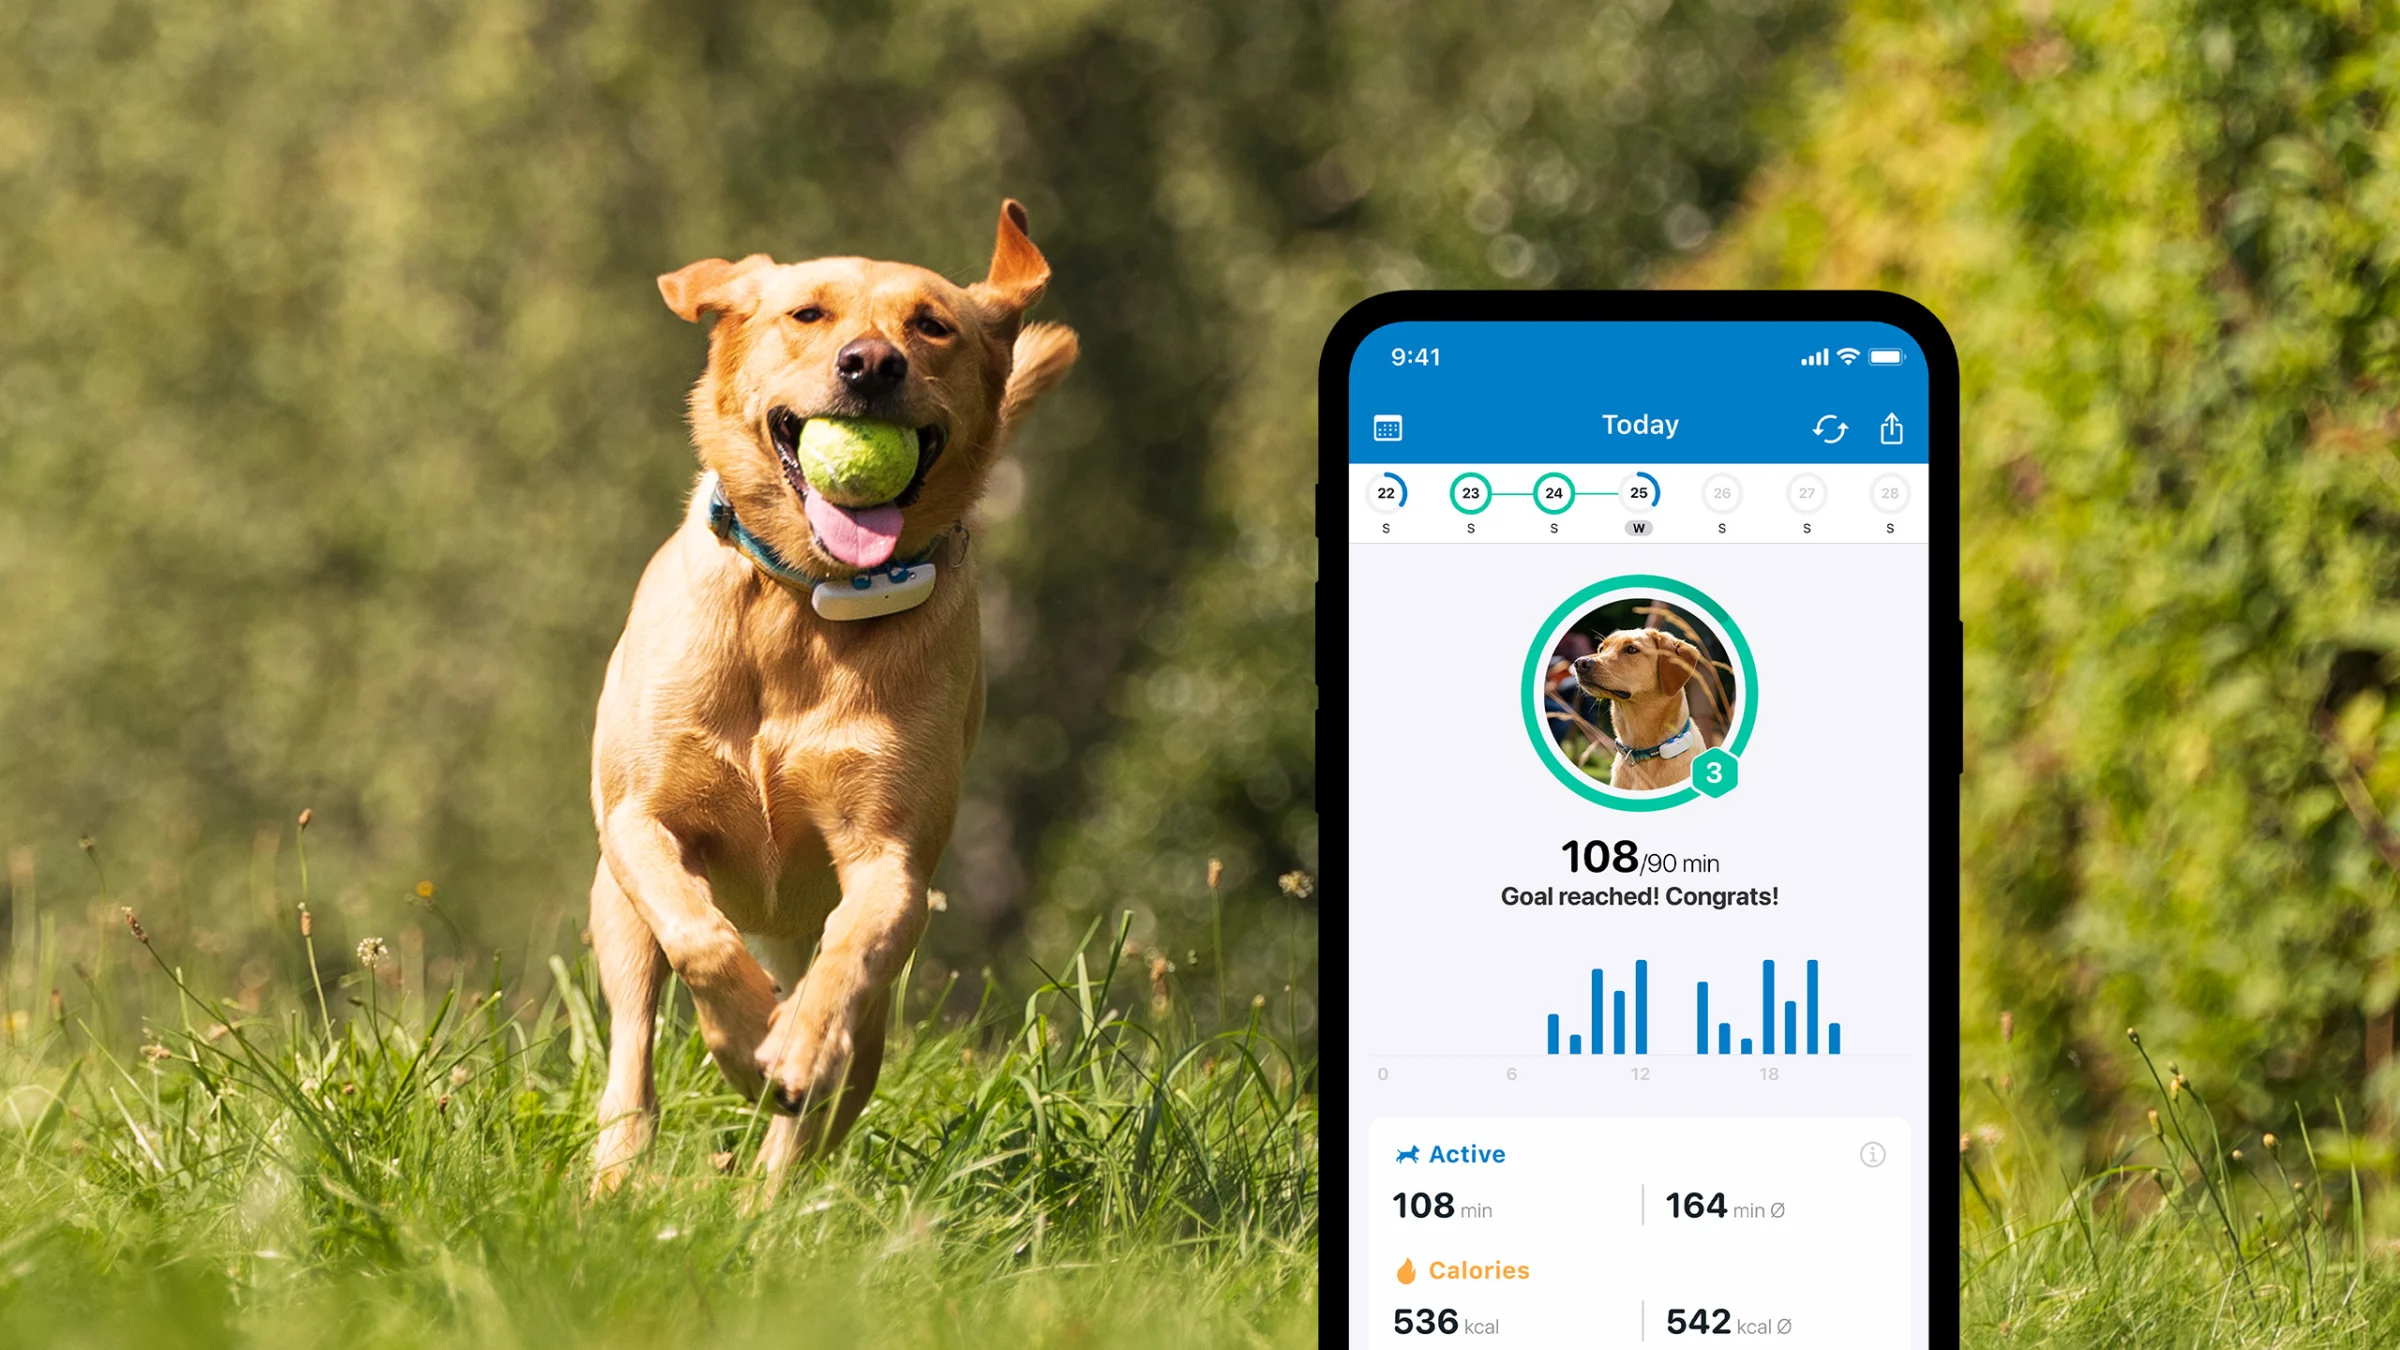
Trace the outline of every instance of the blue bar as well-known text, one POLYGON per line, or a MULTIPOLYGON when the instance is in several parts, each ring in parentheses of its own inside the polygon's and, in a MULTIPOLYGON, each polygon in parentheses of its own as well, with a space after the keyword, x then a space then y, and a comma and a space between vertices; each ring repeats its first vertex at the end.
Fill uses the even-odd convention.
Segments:
POLYGON ((1718 1053, 1722 1055, 1728 1055, 1732 1054, 1730 1023, 1719 1023, 1718 1053))
POLYGON ((1590 972, 1590 1041, 1594 1054, 1601 1054, 1603 1025, 1603 971, 1596 968, 1590 972))
POLYGON ((1896 326, 1860 321, 1412 321, 1383 326, 1359 344, 1349 370, 1352 463, 1478 463, 1487 465, 1684 464, 1927 463, 1930 365, 1916 342, 1896 326), (1534 436, 1494 436, 1489 391, 1500 388, 1574 390, 1580 399, 1574 413, 1534 436), (1836 415, 1851 428, 1831 446, 1814 434, 1822 415, 1836 415), (1875 433, 1887 414, 1898 416, 1906 430, 1898 445, 1875 433), (1898 349, 1900 364, 1878 366, 1858 349, 1898 349), (1379 441, 1373 424, 1379 416, 1405 418, 1379 441), (1634 422, 1643 416, 1673 423, 1671 430, 1634 422), (1836 350, 1853 351, 1852 365, 1830 360, 1836 350))
POLYGON ((1568 1039, 1569 1043, 1568 1054, 1573 1055, 1580 1055, 1582 1051, 1582 1036, 1578 1034, 1571 1034, 1568 1039))
POLYGON ((1837 1055, 1841 1053, 1841 1029, 1839 1023, 1828 1023, 1829 1054, 1837 1055))
POLYGON ((1774 961, 1770 959, 1762 961, 1762 1053, 1772 1055, 1775 1051, 1774 1026, 1775 1003, 1774 990, 1774 961))
POLYGON ((1818 962, 1812 959, 1807 962, 1807 1053, 1813 1055, 1819 1052, 1818 962))
POLYGON ((1753 1038, 1742 1038, 1740 1042, 1740 1053, 1745 1056, 1753 1054, 1753 1038))
POLYGON ((1617 1054, 1624 1054, 1626 1049, 1625 1044, 1626 996, 1623 990, 1614 991, 1614 1033, 1613 1051, 1617 1054))
POLYGON ((1637 960, 1635 970, 1635 1054, 1647 1055, 1647 960, 1637 960))
POLYGON ((1708 1053, 1708 983, 1702 980, 1697 987, 1698 1027, 1698 1042, 1697 1053, 1704 1055, 1708 1053))
POLYGON ((1797 1020, 1797 1006, 1794 1001, 1785 1001, 1784 1034, 1785 1054, 1795 1053, 1797 1044, 1796 1030, 1797 1020))
POLYGON ((1560 1020, 1558 1014, 1550 1014, 1547 1020, 1547 1054, 1556 1055, 1560 1053, 1560 1020))

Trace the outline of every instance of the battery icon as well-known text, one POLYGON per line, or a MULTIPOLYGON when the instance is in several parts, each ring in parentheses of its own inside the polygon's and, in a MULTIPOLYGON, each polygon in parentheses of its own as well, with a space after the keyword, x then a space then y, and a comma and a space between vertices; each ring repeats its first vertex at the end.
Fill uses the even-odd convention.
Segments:
POLYGON ((1897 366, 1903 364, 1904 354, 1900 349, 1869 349, 1869 363, 1874 366, 1897 366))

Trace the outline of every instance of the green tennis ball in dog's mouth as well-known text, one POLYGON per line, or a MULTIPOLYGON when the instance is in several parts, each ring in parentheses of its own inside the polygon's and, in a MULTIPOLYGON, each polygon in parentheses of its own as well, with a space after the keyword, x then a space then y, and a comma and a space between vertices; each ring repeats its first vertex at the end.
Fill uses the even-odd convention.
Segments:
POLYGON ((916 429, 882 421, 819 416, 806 421, 796 448, 796 457, 811 488, 833 503, 854 508, 889 502, 909 484, 917 468, 919 449, 916 429))

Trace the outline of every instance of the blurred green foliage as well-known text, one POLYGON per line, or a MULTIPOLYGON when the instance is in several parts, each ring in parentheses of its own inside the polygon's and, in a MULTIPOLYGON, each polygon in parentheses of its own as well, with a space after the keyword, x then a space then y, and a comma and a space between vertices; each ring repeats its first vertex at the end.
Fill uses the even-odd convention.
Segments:
POLYGON ((1762 175, 1743 225, 1690 280, 1702 284, 1880 286, 1918 296, 1952 328, 1963 363, 1961 599, 1967 630, 1960 821, 1961 1020, 1970 1116, 1991 1112, 1974 1080, 2014 1068, 2018 1093, 2072 1128, 2130 1110, 2124 1032, 2132 1024, 2234 1113, 2272 1122, 2295 1101, 2324 1114, 2366 1089, 2389 1122, 2389 1032, 2400 930, 2393 879, 2336 783, 2355 763, 2366 821, 2400 804, 2400 721, 2386 712, 2400 630, 2400 146, 2400 24, 2390 6, 2205 1, 1914 6, 1877 2, 1853 13, 1809 96, 1789 153, 1762 175), (2013 1011, 2016 1046, 2002 1050, 2001 1011, 2013 1011))
POLYGON ((292 972, 293 814, 312 806, 321 935, 337 942, 419 924, 434 964, 496 950, 531 970, 575 938, 593 854, 586 790, 590 708, 640 566, 675 523, 693 468, 680 413, 704 340, 660 305, 651 278, 696 257, 863 252, 980 276, 999 198, 1022 197, 1057 276, 1041 314, 1082 330, 1083 366, 1021 436, 979 525, 992 703, 928 950, 934 963, 1020 975, 1013 956, 1121 907, 1139 911, 1138 939, 1185 962, 1212 948, 1207 859, 1222 858, 1227 985, 1238 997, 1312 985, 1314 900, 1273 878, 1316 867, 1311 660, 1313 381, 1321 334, 1359 296, 1403 285, 1626 285, 1706 241, 1762 148, 1745 115, 1815 15, 1810 0, 1528 0, 1503 15, 1463 4, 926 0, 843 6, 431 0, 395 7, 35 0, 0 10, 0 845, 9 845, 17 1008, 67 965, 99 961, 110 917, 73 841, 96 834, 116 893, 189 960, 240 969, 249 989, 292 972))

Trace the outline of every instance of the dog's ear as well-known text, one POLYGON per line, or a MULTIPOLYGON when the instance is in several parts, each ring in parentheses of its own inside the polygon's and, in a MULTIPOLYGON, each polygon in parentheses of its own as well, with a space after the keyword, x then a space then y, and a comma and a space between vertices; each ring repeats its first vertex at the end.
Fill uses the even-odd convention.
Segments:
POLYGON ((1053 323, 1036 323, 1025 326, 1014 341, 1010 371, 998 416, 1004 424, 1014 424, 1045 393, 1063 379, 1079 357, 1079 341, 1072 329, 1053 323))
POLYGON ((745 283, 751 274, 772 262, 766 254, 753 254, 735 262, 714 258, 701 260, 657 278, 658 287, 668 307, 686 322, 697 322, 703 313, 721 313, 755 304, 755 288, 745 283))
POLYGON ((1675 693, 1681 690, 1705 658, 1701 650, 1691 643, 1664 633, 1658 633, 1657 681, 1659 689, 1665 693, 1675 693))
POLYGON ((999 218, 995 248, 986 279, 967 288, 988 313, 994 337, 1005 343, 1014 343, 1024 313, 1040 298, 1050 277, 1050 266, 1026 233, 1028 221, 1024 207, 1014 199, 1004 200, 999 218))

